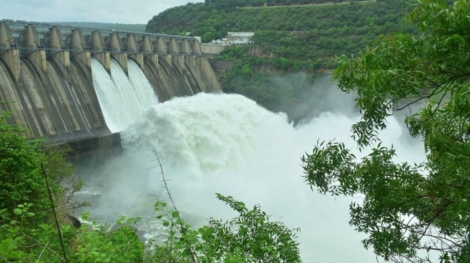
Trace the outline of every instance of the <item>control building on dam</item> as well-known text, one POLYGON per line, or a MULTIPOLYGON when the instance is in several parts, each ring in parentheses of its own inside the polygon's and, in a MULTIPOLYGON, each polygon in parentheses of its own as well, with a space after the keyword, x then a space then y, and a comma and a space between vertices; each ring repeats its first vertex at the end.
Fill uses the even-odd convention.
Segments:
POLYGON ((138 67, 150 84, 159 102, 165 101, 177 96, 188 96, 201 92, 221 92, 221 87, 206 57, 201 50, 201 44, 195 38, 145 33, 90 29, 6 20, 0 20, 0 100, 10 102, 1 106, 3 110, 13 110, 13 115, 8 121, 13 124, 18 124, 25 128, 28 138, 45 138, 51 144, 69 144, 80 151, 104 145, 114 144, 120 138, 109 126, 103 113, 105 107, 97 94, 96 85, 96 73, 91 71, 96 60, 109 76, 114 76, 113 71, 123 72, 130 78, 134 68, 138 67), (119 64, 119 70, 114 66, 119 64))

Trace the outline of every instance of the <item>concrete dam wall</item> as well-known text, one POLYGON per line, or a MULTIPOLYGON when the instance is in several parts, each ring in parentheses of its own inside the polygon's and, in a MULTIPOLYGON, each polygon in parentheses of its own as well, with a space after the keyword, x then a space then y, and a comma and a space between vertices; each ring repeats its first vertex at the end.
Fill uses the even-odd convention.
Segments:
MULTIPOLYGON (((94 144, 120 130, 109 126, 112 110, 103 101, 103 96, 113 91, 104 84, 97 90, 97 83, 107 83, 100 79, 106 72, 111 80, 109 86, 122 86, 118 82, 128 77, 130 82, 123 89, 122 101, 112 101, 119 107, 125 107, 127 100, 131 100, 128 89, 141 89, 141 82, 150 83, 152 91, 161 103, 176 96, 188 96, 201 92, 221 92, 221 87, 207 59, 202 52, 200 43, 195 38, 153 34, 116 31, 107 31, 82 28, 60 27, 42 24, 2 20, 0 24, 0 100, 11 102, 0 106, 5 110, 13 110, 13 115, 8 122, 22 125, 30 138, 47 138, 51 144, 73 143, 85 146, 94 144), (93 71, 104 71, 100 76, 93 71), (144 78, 145 80, 136 81, 135 78, 144 78), (102 112, 108 112, 106 116, 102 112)), ((152 95, 134 95, 144 97, 152 95)))

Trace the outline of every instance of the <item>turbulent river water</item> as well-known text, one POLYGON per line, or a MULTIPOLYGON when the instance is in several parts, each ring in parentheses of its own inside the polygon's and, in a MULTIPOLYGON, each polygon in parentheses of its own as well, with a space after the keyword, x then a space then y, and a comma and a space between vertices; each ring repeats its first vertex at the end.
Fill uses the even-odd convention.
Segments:
MULTIPOLYGON (((228 219, 235 215, 229 208, 216 199, 215 193, 232 196, 250 206, 258 204, 275 220, 281 221, 291 228, 300 227, 299 239, 303 262, 365 263, 376 262, 374 253, 363 248, 360 241, 364 236, 356 232, 348 223, 349 204, 353 201, 360 202, 360 197, 333 197, 321 195, 311 190, 304 181, 300 158, 304 154, 310 152, 318 140, 333 140, 342 141, 353 149, 355 145, 350 136, 350 126, 359 119, 350 109, 321 112, 314 118, 296 126, 288 123, 286 115, 271 113, 251 100, 239 95, 217 94, 199 94, 191 97, 178 98, 162 103, 155 103, 133 118, 133 122, 126 121, 123 125, 127 127, 121 134, 124 151, 120 155, 82 169, 87 179, 87 186, 81 194, 93 200, 91 215, 99 220, 112 222, 121 215, 142 217, 142 229, 150 236, 157 236, 162 227, 154 221, 153 204, 156 200, 166 200, 166 194, 159 171, 155 151, 159 156, 172 195, 178 207, 190 223, 200 227, 210 217, 228 219)), ((388 128, 380 134, 384 145, 394 145, 400 158, 396 161, 419 161, 423 159, 422 144, 406 138, 402 127, 394 117, 389 117, 388 128)), ((337 95, 330 109, 340 109, 350 97, 337 95)), ((118 116, 108 115, 106 122, 119 123, 118 116)))

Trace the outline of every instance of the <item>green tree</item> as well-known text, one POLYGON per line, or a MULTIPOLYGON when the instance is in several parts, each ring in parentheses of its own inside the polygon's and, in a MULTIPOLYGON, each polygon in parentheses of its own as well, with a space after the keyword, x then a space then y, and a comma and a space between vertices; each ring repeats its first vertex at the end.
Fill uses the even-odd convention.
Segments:
POLYGON ((470 120, 470 18, 470 0, 458 0, 449 5, 446 1, 422 1, 415 7, 408 19, 419 26, 421 34, 416 37, 406 34, 395 34, 381 38, 371 47, 366 49, 355 58, 342 57, 334 74, 342 91, 358 93, 357 105, 363 118, 351 128, 359 148, 372 147, 371 153, 357 162, 355 156, 340 142, 319 143, 310 154, 303 155, 302 159, 307 181, 320 192, 335 195, 346 195, 363 194, 363 202, 350 204, 350 225, 369 236, 363 241, 364 247, 372 247, 376 254, 395 262, 437 262, 425 256, 434 253, 438 254, 441 262, 470 262, 470 120), (423 138, 426 161, 420 164, 396 163, 392 161, 396 150, 381 145, 376 133, 387 126, 386 119, 393 112, 419 101, 426 101, 425 106, 417 113, 407 117, 406 122, 410 135, 423 138))
POLYGON ((156 262, 185 262, 190 259, 194 262, 223 262, 230 263, 253 262, 285 262, 294 263, 301 262, 299 249, 296 241, 298 229, 290 229, 279 222, 269 222, 269 216, 257 205, 249 210, 244 203, 217 193, 217 198, 228 205, 240 215, 226 222, 210 218, 208 224, 198 229, 193 229, 181 219, 177 210, 166 210, 167 203, 157 202, 155 206, 156 211, 162 213, 156 217, 163 220, 163 225, 170 228, 168 239, 164 247, 158 245, 154 248, 158 252, 153 256, 160 259, 156 262))
POLYGON ((213 41, 213 33, 211 32, 208 32, 204 33, 204 34, 201 39, 203 43, 207 43, 211 41, 212 39, 213 41))
MULTIPOLYGON (((14 211, 18 205, 22 205, 25 203, 33 203, 34 205, 29 212, 36 214, 32 219, 43 221, 45 217, 50 211, 50 207, 47 188, 45 183, 44 174, 47 174, 51 181, 71 175, 71 168, 70 163, 66 162, 63 155, 64 151, 51 148, 47 149, 43 147, 43 142, 39 140, 30 140, 25 137, 25 132, 19 126, 7 124, 7 120, 11 117, 12 113, 0 110, 0 210, 4 210, 14 217, 14 211)), ((50 189, 58 196, 61 189, 57 184, 53 183, 50 189)), ((0 107, 7 102, 0 102, 0 107)), ((0 218, 0 224, 4 223, 0 218)))

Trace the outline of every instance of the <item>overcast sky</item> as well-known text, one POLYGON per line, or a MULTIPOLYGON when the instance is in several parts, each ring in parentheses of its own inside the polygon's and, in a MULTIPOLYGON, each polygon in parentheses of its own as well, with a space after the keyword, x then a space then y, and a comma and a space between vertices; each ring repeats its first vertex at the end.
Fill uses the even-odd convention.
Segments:
POLYGON ((100 22, 115 23, 138 24, 145 24, 155 15, 167 9, 175 6, 184 5, 190 2, 203 2, 203 0, 0 0, 0 19, 14 19, 30 21, 53 22, 100 22))

